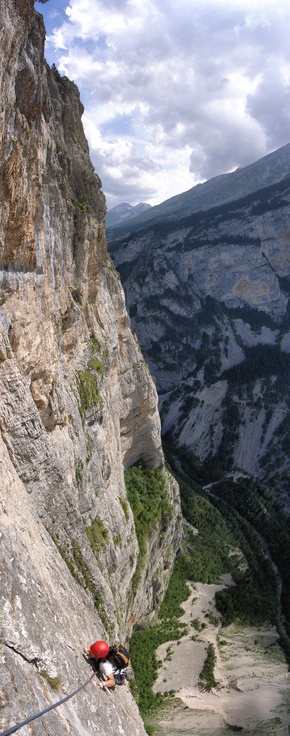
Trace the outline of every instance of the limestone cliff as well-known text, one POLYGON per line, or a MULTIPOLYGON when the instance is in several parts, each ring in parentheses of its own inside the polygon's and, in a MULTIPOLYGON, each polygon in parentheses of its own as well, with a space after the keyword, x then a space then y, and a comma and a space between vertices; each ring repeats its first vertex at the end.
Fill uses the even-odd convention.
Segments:
POLYGON ((289 243, 290 221, 289 193, 290 144, 249 167, 213 180, 154 208, 137 220, 110 230, 109 248, 124 285, 128 307, 144 353, 157 380, 163 431, 176 448, 182 446, 220 473, 238 468, 272 483, 289 497, 289 399, 290 351, 289 314, 290 272, 289 243))
MULTIPOLYGON (((91 672, 81 655, 82 645, 98 638, 127 638, 135 624, 152 616, 166 589, 181 534, 178 486, 164 468, 156 388, 131 330, 120 282, 107 252, 104 225, 106 207, 100 181, 93 169, 81 121, 83 110, 76 85, 47 66, 44 59, 45 33, 42 16, 34 10, 33 0, 4 0, 1 7, 1 81, 0 262, 1 274, 0 305, 1 553, 1 650, 3 669, 1 699, 3 728, 56 700, 82 682, 91 672), (132 595, 132 582, 139 553, 132 512, 127 500, 123 469, 140 460, 150 469, 162 468, 172 513, 155 524, 137 587, 132 595), (52 694, 47 678, 59 678, 59 694, 52 694)), ((37 734, 109 733, 143 734, 143 726, 127 688, 108 697, 93 684, 80 696, 38 722, 37 734)))

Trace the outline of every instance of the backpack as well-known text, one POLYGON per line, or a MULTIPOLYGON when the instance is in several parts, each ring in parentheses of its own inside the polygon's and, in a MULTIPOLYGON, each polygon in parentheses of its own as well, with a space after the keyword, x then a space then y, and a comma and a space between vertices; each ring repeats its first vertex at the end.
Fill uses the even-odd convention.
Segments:
POLYGON ((120 673, 121 672, 116 672, 118 673, 114 673, 115 683, 116 685, 120 686, 125 685, 125 684, 127 680, 125 675, 120 673))
POLYGON ((119 669, 125 669, 130 663, 130 656, 128 650, 121 644, 119 643, 112 646, 109 651, 109 655, 113 655, 119 669))

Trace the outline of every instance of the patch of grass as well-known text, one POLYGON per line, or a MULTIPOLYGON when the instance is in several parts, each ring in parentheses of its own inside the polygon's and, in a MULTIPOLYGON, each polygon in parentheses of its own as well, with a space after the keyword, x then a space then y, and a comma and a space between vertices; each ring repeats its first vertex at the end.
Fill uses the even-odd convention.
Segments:
POLYGON ((201 622, 200 619, 196 618, 191 621, 192 626, 199 632, 201 632, 205 627, 206 629, 206 624, 201 622))
POLYGON ((59 676, 53 677, 50 676, 46 670, 40 670, 39 672, 40 676, 44 678, 48 683, 53 691, 58 691, 60 688, 62 684, 61 679, 59 676))
POLYGON ((110 352, 108 346, 105 346, 103 349, 103 356, 104 360, 108 361, 110 356, 110 352))
POLYGON ((76 469, 75 474, 76 482, 78 487, 81 487, 83 476, 83 463, 81 459, 79 459, 76 464, 76 469))
POLYGON ((101 345, 98 339, 93 334, 88 341, 94 352, 100 352, 101 350, 101 345))
POLYGON ((92 457, 93 453, 93 441, 90 436, 87 439, 87 451, 86 462, 89 463, 92 457))
POLYGON ((47 529, 48 532, 56 545, 59 552, 62 558, 66 564, 72 575, 81 587, 86 587, 83 576, 80 573, 71 556, 70 557, 69 548, 61 544, 58 538, 58 535, 54 534, 51 530, 47 529))
POLYGON ((103 363, 99 358, 95 357, 92 357, 88 362, 88 366, 89 370, 91 370, 97 372, 100 376, 102 378, 104 377, 105 369, 105 367, 103 363))
POLYGON ((81 406, 80 408, 82 417, 85 418, 86 413, 89 408, 95 407, 96 409, 100 409, 102 406, 102 399, 98 387, 97 377, 88 371, 78 370, 77 372, 78 390, 80 398, 81 406))
POLYGON ((113 634, 113 631, 111 623, 106 613, 101 594, 92 578, 90 569, 84 558, 81 550, 76 540, 72 538, 67 544, 67 548, 61 545, 57 534, 54 534, 48 527, 47 530, 55 544, 61 556, 65 562, 72 575, 79 585, 92 595, 95 607, 105 628, 109 635, 113 634))
MULTIPOLYGON (((173 656, 174 651, 172 647, 170 645, 166 650, 166 656, 164 661, 171 661, 173 656)), ((164 681, 166 681, 165 679, 164 681)))
POLYGON ((75 540, 71 540, 72 548, 73 558, 79 572, 83 578, 83 587, 92 594, 94 601, 94 605, 108 634, 112 633, 112 626, 105 611, 103 600, 101 594, 92 578, 90 569, 85 561, 81 550, 78 544, 75 540))
POLYGON ((80 198, 75 198, 74 202, 75 210, 80 214, 84 214, 90 211, 90 207, 88 203, 84 197, 78 197, 80 198))
POLYGON ((205 617, 209 619, 209 621, 213 626, 217 627, 220 623, 220 618, 212 613, 210 610, 209 612, 205 614, 205 617))
POLYGON ((146 725, 148 726, 145 726, 146 732, 148 735, 149 736, 154 736, 154 727, 150 725, 146 725))
POLYGON ((124 497, 119 497, 119 499, 127 524, 129 521, 129 505, 127 499, 123 498, 124 497))

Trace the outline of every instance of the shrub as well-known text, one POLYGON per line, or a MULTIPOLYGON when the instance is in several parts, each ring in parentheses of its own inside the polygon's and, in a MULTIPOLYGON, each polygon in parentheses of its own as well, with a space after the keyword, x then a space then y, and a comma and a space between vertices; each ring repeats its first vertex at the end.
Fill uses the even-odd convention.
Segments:
POLYGON ((107 530, 104 525, 103 521, 97 516, 90 526, 84 527, 91 547, 94 552, 99 552, 103 544, 109 544, 109 535, 107 530))

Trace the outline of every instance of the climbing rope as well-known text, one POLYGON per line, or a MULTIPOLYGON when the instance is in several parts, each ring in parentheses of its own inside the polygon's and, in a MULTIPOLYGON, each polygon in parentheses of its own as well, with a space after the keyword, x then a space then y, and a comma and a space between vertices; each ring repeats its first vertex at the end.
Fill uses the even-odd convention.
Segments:
POLYGON ((0 733, 0 736, 8 736, 16 731, 25 725, 43 715, 49 711, 57 707, 71 698, 79 692, 89 684, 92 680, 96 673, 94 672, 92 676, 84 683, 74 691, 57 702, 51 705, 40 712, 36 714, 29 717, 23 721, 13 726, 7 730, 0 733))

